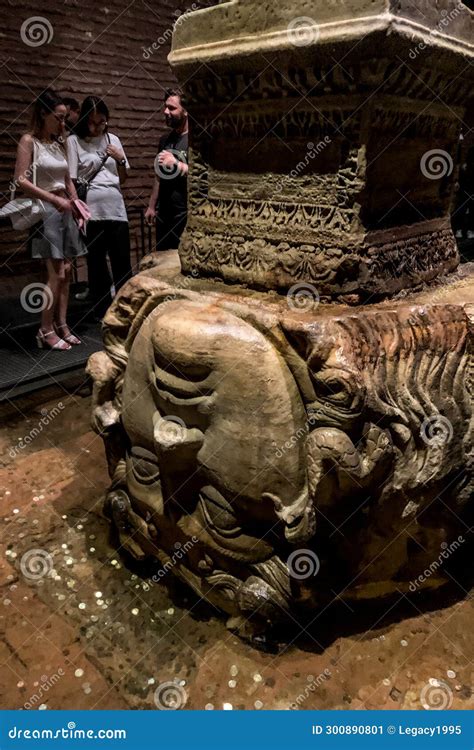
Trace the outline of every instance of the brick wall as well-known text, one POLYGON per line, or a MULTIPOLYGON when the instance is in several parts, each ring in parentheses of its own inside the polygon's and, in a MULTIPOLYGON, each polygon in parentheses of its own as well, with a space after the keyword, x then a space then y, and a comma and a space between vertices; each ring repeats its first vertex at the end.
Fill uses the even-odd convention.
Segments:
MULTIPOLYGON (((42 88, 51 85, 64 95, 74 96, 80 101, 87 93, 103 96, 111 110, 110 129, 121 138, 132 166, 131 175, 124 190, 127 206, 141 206, 146 204, 153 179, 153 163, 159 138, 164 129, 162 110, 163 89, 175 82, 166 58, 169 51, 172 23, 180 12, 188 9, 187 0, 67 0, 59 3, 42 0, 9 0, 3 4, 0 34, 0 67, 1 85, 0 106, 0 188, 2 205, 8 198, 8 186, 13 174, 17 140, 28 127, 29 117, 28 107, 42 88), (42 17, 37 26, 22 29, 22 25, 34 17, 42 17), (155 42, 155 48, 146 52, 155 42)), ((42 273, 39 264, 29 259, 23 236, 2 226, 0 230, 0 281, 3 295, 20 288, 26 278, 36 278, 42 273)), ((136 243, 138 235, 135 219, 132 225, 132 243, 136 243)), ((211 3, 195 3, 196 8, 211 3)))

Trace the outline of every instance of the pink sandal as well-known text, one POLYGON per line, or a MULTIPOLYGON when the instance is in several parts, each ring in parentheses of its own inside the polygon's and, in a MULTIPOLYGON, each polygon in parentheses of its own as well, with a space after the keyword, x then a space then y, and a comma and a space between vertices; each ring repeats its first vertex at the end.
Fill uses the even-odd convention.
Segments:
POLYGON ((60 324, 55 324, 54 326, 57 334, 66 342, 71 345, 78 345, 83 344, 81 340, 73 334, 71 332, 67 324, 58 325, 60 324))
POLYGON ((52 335, 58 336, 58 335, 54 329, 46 333, 42 330, 41 328, 36 336, 36 340, 38 348, 41 349, 62 350, 63 351, 71 349, 71 345, 59 336, 58 340, 54 343, 48 342, 47 338, 52 335))

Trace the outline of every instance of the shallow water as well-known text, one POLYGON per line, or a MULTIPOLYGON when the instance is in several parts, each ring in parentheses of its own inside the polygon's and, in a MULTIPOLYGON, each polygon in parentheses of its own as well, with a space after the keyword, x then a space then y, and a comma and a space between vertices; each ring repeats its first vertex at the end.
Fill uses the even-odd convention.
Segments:
POLYGON ((101 440, 89 430, 90 400, 59 391, 30 398, 10 409, 0 433, 0 704, 2 708, 45 708, 288 709, 431 708, 436 695, 453 708, 474 709, 472 654, 473 601, 465 580, 438 594, 407 599, 403 595, 373 605, 336 601, 324 612, 317 612, 311 626, 299 624, 284 629, 265 650, 257 649, 229 632, 221 615, 168 574, 157 585, 150 581, 158 567, 139 565, 122 555, 101 512, 101 500, 109 482, 101 440), (59 402, 64 405, 30 442, 24 439, 59 402))

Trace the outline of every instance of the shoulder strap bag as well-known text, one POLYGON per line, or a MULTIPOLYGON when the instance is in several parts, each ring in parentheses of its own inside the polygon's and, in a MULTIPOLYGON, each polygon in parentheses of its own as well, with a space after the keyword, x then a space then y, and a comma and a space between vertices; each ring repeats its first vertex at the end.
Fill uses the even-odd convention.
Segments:
MULTIPOLYGON (((45 208, 44 203, 41 199, 25 197, 15 198, 16 186, 14 181, 14 186, 11 191, 11 199, 4 207, 0 209, 0 216, 9 218, 14 229, 20 231, 28 229, 34 226, 42 220, 45 214, 45 208)), ((36 187, 37 183, 36 171, 37 169, 37 157, 38 153, 35 139, 33 139, 33 159, 30 167, 32 174, 32 182, 36 187)))
MULTIPOLYGON (((100 165, 88 179, 78 178, 76 182, 76 190, 78 197, 80 201, 86 202, 87 198, 87 194, 90 186, 92 182, 97 176, 104 166, 109 156, 108 154, 105 154, 101 161, 100 165)), ((105 134, 109 144, 111 143, 109 134, 107 133, 105 134)))

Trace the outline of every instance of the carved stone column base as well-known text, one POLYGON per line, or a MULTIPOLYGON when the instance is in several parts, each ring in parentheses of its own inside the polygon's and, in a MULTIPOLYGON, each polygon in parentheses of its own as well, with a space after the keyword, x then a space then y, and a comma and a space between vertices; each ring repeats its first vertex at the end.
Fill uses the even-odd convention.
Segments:
POLYGON ((474 489, 473 408, 474 380, 474 274, 466 266, 451 284, 398 301, 359 308, 321 304, 309 293, 287 297, 178 276, 165 280, 152 265, 123 287, 104 320, 104 351, 92 356, 88 368, 94 380, 94 425, 106 443, 112 484, 104 509, 119 533, 121 545, 133 555, 158 559, 157 583, 169 573, 178 575, 203 597, 231 615, 230 624, 242 633, 260 630, 298 610, 310 612, 337 596, 368 599, 440 585, 443 563, 468 540, 465 519, 474 489))

